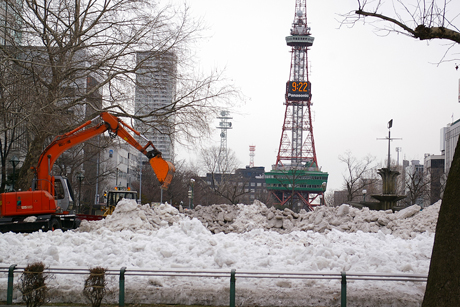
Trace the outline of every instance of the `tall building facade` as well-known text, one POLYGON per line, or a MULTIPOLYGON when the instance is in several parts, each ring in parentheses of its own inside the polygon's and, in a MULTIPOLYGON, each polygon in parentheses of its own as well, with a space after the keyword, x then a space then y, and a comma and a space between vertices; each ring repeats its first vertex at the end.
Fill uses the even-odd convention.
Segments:
POLYGON ((21 41, 22 36, 21 29, 21 18, 20 18, 22 11, 22 0, 11 1, 0 1, 0 45, 3 46, 19 45, 21 41))
POLYGON ((460 133, 460 120, 458 120, 441 129, 441 152, 445 152, 445 171, 446 175, 448 175, 452 162, 455 151, 458 141, 460 133))
POLYGON ((131 188, 133 182, 140 180, 140 171, 139 167, 140 158, 139 151, 127 143, 123 142, 121 139, 117 139, 101 153, 101 171, 109 174, 101 186, 101 190, 108 190, 116 188, 131 188))
POLYGON ((426 154, 424 160, 424 176, 427 180, 428 184, 427 194, 424 200, 424 208, 436 202, 441 199, 443 194, 445 183, 444 169, 445 167, 445 155, 432 155, 426 154))
POLYGON ((174 157, 174 116, 172 112, 176 91, 176 83, 177 61, 175 54, 170 52, 159 54, 161 55, 153 55, 151 51, 147 52, 140 51, 136 53, 136 60, 139 68, 136 72, 135 103, 135 114, 142 119, 136 121, 135 128, 150 140, 158 150, 162 152, 162 157, 166 160, 173 161, 174 157))

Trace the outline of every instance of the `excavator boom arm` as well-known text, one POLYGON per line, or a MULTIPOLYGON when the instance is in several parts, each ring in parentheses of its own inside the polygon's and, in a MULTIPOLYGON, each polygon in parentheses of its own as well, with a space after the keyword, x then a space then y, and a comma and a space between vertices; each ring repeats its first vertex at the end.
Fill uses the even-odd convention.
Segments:
POLYGON ((163 159, 160 153, 151 142, 134 129, 115 116, 106 112, 102 112, 97 118, 87 122, 71 131, 65 134, 56 137, 47 147, 40 156, 36 169, 37 179, 37 189, 47 191, 53 195, 53 177, 51 173, 52 168, 58 157, 65 151, 75 146, 107 131, 117 135, 149 158, 149 161, 163 189, 167 189, 173 177, 175 170, 173 164, 163 159), (135 134, 145 139, 148 142, 143 146, 131 135, 127 129, 131 131, 135 134), (86 127, 97 121, 100 117, 103 121, 94 126, 88 128, 86 127))

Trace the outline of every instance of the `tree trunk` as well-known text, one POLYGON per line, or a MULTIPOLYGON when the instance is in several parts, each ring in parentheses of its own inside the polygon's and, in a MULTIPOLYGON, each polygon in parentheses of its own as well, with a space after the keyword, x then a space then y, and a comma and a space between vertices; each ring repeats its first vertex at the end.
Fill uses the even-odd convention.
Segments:
POLYGON ((37 163, 38 163, 38 159, 42 153, 46 137, 42 136, 36 136, 32 141, 22 166, 19 172, 18 180, 16 184, 17 190, 20 189, 23 191, 28 190, 31 186, 31 184, 35 174, 34 170, 30 167, 36 167, 37 163))
POLYGON ((430 265, 428 280, 422 307, 445 307, 460 306, 460 146, 457 145, 447 181, 437 224, 434 245, 430 265))
POLYGON ((1 162, 1 168, 2 168, 1 172, 1 176, 0 193, 1 193, 5 191, 6 184, 7 178, 6 165, 6 161, 3 159, 1 162))

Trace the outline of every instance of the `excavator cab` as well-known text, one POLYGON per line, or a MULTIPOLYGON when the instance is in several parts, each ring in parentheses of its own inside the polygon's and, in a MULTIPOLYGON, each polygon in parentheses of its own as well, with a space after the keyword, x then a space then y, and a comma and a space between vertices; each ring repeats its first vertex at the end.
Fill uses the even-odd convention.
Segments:
POLYGON ((57 206, 60 210, 64 211, 70 211, 74 210, 74 199, 73 190, 68 179, 62 176, 54 176, 54 182, 55 198, 57 202, 57 206))
MULTIPOLYGON (((56 204, 55 208, 63 212, 68 212, 74 210, 74 197, 73 190, 68 179, 62 176, 53 176, 51 182, 52 180, 52 192, 50 197, 54 197, 56 204)), ((34 191, 40 191, 41 181, 35 178, 32 183, 31 190, 34 191)))

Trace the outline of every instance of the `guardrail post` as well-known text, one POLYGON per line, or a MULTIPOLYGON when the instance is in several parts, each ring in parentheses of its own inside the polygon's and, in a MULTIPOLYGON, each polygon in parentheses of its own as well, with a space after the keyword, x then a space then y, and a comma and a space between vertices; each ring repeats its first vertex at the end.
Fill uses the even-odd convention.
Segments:
POLYGON ((122 267, 120 270, 119 285, 119 307, 124 307, 125 303, 125 275, 126 267, 122 267))
POLYGON ((14 264, 9 267, 8 277, 7 292, 7 305, 12 305, 13 289, 14 271, 15 267, 16 269, 17 264, 14 264))
POLYGON ((341 307, 346 307, 347 299, 347 285, 346 276, 346 272, 341 272, 341 307))
POLYGON ((230 307, 235 307, 235 290, 236 280, 235 276, 236 270, 234 269, 231 270, 230 287, 230 307))

